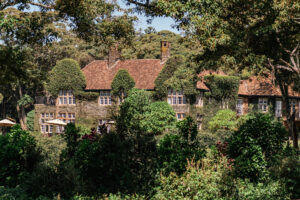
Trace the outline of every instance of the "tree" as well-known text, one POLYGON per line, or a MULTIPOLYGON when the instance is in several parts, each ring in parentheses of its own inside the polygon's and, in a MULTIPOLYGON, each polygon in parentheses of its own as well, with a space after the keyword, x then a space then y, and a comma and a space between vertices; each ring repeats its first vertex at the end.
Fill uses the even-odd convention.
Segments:
POLYGON ((177 68, 178 67, 184 64, 185 61, 183 56, 173 56, 175 57, 171 57, 166 63, 164 67, 155 80, 155 89, 154 98, 157 100, 162 100, 167 97, 168 88, 165 82, 166 81, 173 76, 177 68))
POLYGON ((56 66, 52 69, 50 73, 49 72, 48 82, 46 86, 47 89, 52 95, 57 96, 60 90, 72 90, 76 95, 76 92, 82 91, 85 87, 86 85, 85 78, 83 74, 80 69, 79 65, 75 60, 71 59, 64 59, 62 60, 57 62, 56 66))
POLYGON ((112 91, 112 95, 118 97, 121 101, 122 102, 127 96, 130 90, 135 86, 135 82, 128 72, 128 71, 124 69, 120 69, 116 75, 115 76, 111 84, 112 91))
POLYGON ((299 43, 300 37, 299 32, 300 6, 299 1, 292 1, 286 0, 278 1, 258 0, 245 2, 232 0, 226 1, 212 1, 208 2, 204 0, 196 1, 185 0, 165 1, 161 0, 157 1, 131 0, 126 0, 130 4, 134 4, 139 11, 143 11, 146 15, 157 16, 166 16, 174 18, 176 20, 178 28, 182 28, 195 42, 203 50, 198 52, 197 59, 200 64, 201 68, 217 68, 234 69, 235 73, 242 73, 245 69, 253 73, 263 73, 270 70, 275 75, 276 81, 280 88, 285 106, 285 114, 287 118, 289 132, 293 139, 294 148, 298 148, 298 136, 295 130, 293 114, 290 111, 288 87, 294 82, 292 77, 295 75, 299 78, 299 43))
POLYGON ((0 105, 2 103, 3 99, 4 98, 2 94, 0 92, 0 105))
POLYGON ((173 109, 167 102, 154 102, 149 105, 146 109, 146 111, 143 118, 140 123, 145 132, 148 133, 156 134, 156 135, 164 133, 166 130, 171 128, 175 126, 176 119, 174 110, 173 109))

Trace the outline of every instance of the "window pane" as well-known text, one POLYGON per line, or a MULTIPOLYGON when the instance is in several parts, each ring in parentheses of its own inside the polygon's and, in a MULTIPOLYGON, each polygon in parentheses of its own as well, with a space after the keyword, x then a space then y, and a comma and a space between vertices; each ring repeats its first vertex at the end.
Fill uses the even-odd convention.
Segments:
POLYGON ((67 99, 68 98, 64 97, 64 103, 62 104, 67 104, 67 99))
POLYGON ((168 103, 171 104, 172 104, 172 98, 170 97, 168 97, 168 103))
POLYGON ((73 101, 71 96, 70 98, 69 96, 69 104, 72 104, 72 100, 73 101))
POLYGON ((108 102, 107 103, 107 98, 105 96, 104 100, 105 104, 104 102, 105 106, 108 102))
POLYGON ((183 104, 186 104, 186 98, 187 97, 183 96, 183 104))
POLYGON ((75 97, 73 97, 73 104, 76 104, 75 97))
POLYGON ((182 104, 182 97, 178 97, 178 104, 182 104))

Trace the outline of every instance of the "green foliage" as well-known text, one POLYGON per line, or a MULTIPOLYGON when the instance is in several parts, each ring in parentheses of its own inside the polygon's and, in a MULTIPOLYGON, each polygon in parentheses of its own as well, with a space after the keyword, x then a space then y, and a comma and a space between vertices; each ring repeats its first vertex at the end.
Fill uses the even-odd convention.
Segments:
POLYGON ((33 110, 27 113, 27 127, 29 131, 34 131, 34 120, 35 110, 33 110))
POLYGON ((59 91, 62 90, 72 90, 76 94, 77 91, 81 91, 85 88, 86 84, 84 75, 83 75, 78 64, 75 60, 69 59, 64 59, 62 60, 57 62, 56 66, 53 68, 49 74, 48 82, 46 86, 48 91, 53 95, 58 95, 59 91))
POLYGON ((29 104, 32 104, 33 103, 33 99, 28 95, 26 94, 19 100, 18 101, 18 105, 21 106, 25 106, 29 104))
POLYGON ((33 170, 40 158, 39 153, 36 148, 36 142, 34 138, 27 132, 22 130, 19 125, 15 125, 8 134, 4 135, 0 135, 0 181, 3 186, 15 187, 17 185, 23 183, 27 175, 29 175, 33 170))
POLYGON ((128 72, 128 71, 124 69, 120 69, 116 75, 115 76, 111 84, 112 91, 111 89, 111 91, 112 95, 118 97, 123 100, 125 98, 126 98, 129 92, 135 85, 135 83, 133 79, 128 72))
POLYGON ((300 169, 300 157, 298 152, 298 155, 296 150, 290 147, 286 147, 286 148, 282 154, 278 156, 277 161, 270 169, 270 173, 274 179, 276 179, 280 180, 285 183, 288 192, 292 194, 292 199, 299 199, 300 197, 300 173, 299 175, 300 169))
POLYGON ((213 75, 209 75, 204 77, 205 83, 210 90, 210 91, 207 95, 212 98, 213 98, 218 101, 227 100, 235 100, 237 96, 239 87, 239 77, 229 76, 213 75))
POLYGON ((169 129, 175 126, 176 119, 174 110, 173 109, 168 103, 163 101, 164 102, 155 102, 150 104, 146 109, 146 111, 144 115, 144 118, 140 121, 142 129, 147 133, 161 134, 162 133, 168 129, 169 129))
POLYGON ((181 65, 183 66, 178 66, 172 77, 168 79, 165 83, 165 86, 166 84, 167 88, 171 88, 177 91, 183 91, 186 96, 189 97, 195 96, 198 92, 196 86, 198 79, 198 77, 196 71, 191 66, 185 65, 181 65))
POLYGON ((120 107, 120 113, 118 117, 117 118, 117 132, 127 132, 131 130, 142 130, 140 122, 140 120, 144 119, 144 115, 147 110, 147 109, 151 102, 150 99, 150 93, 146 91, 138 89, 132 89, 129 93, 128 97, 123 102, 120 107))
POLYGON ((173 76, 177 68, 185 63, 185 60, 183 56, 176 56, 169 58, 164 67, 155 80, 155 89, 154 98, 157 100, 162 100, 167 97, 168 88, 165 82, 173 76))
POLYGON ((266 167, 273 160, 276 155, 282 151, 284 141, 286 141, 287 134, 285 129, 281 122, 277 121, 269 114, 255 113, 243 124, 240 127, 237 131, 232 134, 228 141, 229 142, 228 151, 230 157, 235 159, 236 168, 238 171, 238 176, 247 177, 253 180, 257 180, 259 177, 259 173, 263 173, 260 170, 266 167))
POLYGON ((256 184, 251 182, 247 180, 239 180, 237 184, 238 190, 238 199, 243 200, 249 200, 268 199, 289 200, 290 198, 290 194, 285 190, 284 185, 283 185, 278 181, 272 181, 265 183, 258 183, 256 184))
POLYGON ((67 157, 69 160, 73 156, 76 150, 78 144, 79 136, 80 138, 79 132, 80 134, 80 129, 76 127, 75 126, 73 123, 69 123, 65 126, 65 130, 63 135, 67 145, 66 151, 67 157))
POLYGON ((132 42, 132 46, 126 48, 122 50, 122 57, 125 59, 161 59, 161 41, 167 41, 171 43, 171 57, 176 56, 182 56, 188 58, 193 55, 197 52, 197 48, 195 48, 195 45, 190 42, 179 34, 176 34, 170 31, 166 30, 160 31, 155 33, 153 29, 149 28, 144 30, 145 34, 138 32, 132 42), (151 30, 151 33, 147 32, 151 30))
POLYGON ((234 131, 237 127, 237 119, 236 112, 233 111, 228 109, 224 109, 226 110, 219 110, 216 114, 211 120, 208 124, 209 124, 209 130, 212 132, 216 132, 221 129, 226 130, 234 131))
POLYGON ((199 168, 199 164, 192 162, 188 165, 187 170, 182 176, 179 176, 174 173, 172 173, 167 176, 161 175, 159 181, 160 179, 160 186, 158 189, 156 194, 153 199, 186 199, 219 200, 228 199, 232 198, 225 198, 226 196, 224 194, 228 193, 229 187, 232 186, 233 182, 231 178, 227 176, 225 172, 230 170, 228 162, 225 158, 223 158, 215 163, 213 160, 207 159, 202 160, 202 168, 199 168), (225 180, 229 182, 225 183, 225 180))
POLYGON ((198 160, 203 157, 204 151, 200 148, 198 143, 196 139, 197 133, 198 133, 196 124, 193 121, 191 117, 187 117, 187 118, 181 121, 177 124, 179 130, 177 134, 167 134, 159 141, 158 148, 158 164, 161 171, 165 174, 169 174, 170 172, 174 172, 177 174, 182 174, 186 170, 187 160, 193 160, 191 159, 198 160))
POLYGON ((78 91, 77 91, 76 93, 76 97, 78 100, 82 100, 87 101, 97 100, 98 96, 99 98, 99 93, 95 92, 78 91))

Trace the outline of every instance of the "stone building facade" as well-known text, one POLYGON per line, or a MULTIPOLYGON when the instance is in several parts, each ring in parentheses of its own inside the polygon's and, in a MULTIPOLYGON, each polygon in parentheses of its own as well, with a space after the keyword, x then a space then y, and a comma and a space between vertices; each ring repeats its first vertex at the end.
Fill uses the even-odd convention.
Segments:
MULTIPOLYGON (((117 72, 121 69, 126 69, 133 78, 135 82, 135 87, 141 89, 152 91, 154 90, 154 81, 161 71, 170 55, 171 45, 168 41, 161 41, 161 59, 147 59, 125 60, 120 60, 120 55, 115 45, 111 51, 107 60, 96 60, 85 66, 82 70, 86 80, 86 86, 85 91, 90 92, 96 92, 100 95, 94 100, 79 100, 74 97, 71 91, 61 91, 56 99, 49 97, 37 97, 35 105, 35 130, 46 134, 50 134, 54 132, 61 132, 61 127, 54 127, 45 122, 51 119, 60 119, 66 122, 73 122, 87 125, 91 127, 97 127, 104 123, 109 122, 110 111, 112 106, 111 94, 110 93, 112 81, 117 72)), ((238 115, 242 115, 248 112, 250 107, 265 112, 273 111, 277 117, 281 117, 283 105, 281 99, 281 95, 280 91, 274 84, 271 77, 266 78, 252 77, 247 80, 241 80, 239 88, 236 109, 238 115)), ((180 91, 175 91, 169 90, 167 101, 174 109, 177 119, 183 119, 190 111, 191 106, 187 104, 184 94, 180 91)), ((196 98, 195 107, 204 107, 204 93, 209 91, 204 81, 198 81, 197 86, 199 94, 196 98)), ((296 112, 296 120, 300 122, 299 110, 300 104, 300 95, 291 90, 291 109, 296 112)), ((210 71, 204 71, 199 74, 199 77, 217 73, 210 71)), ((197 121, 199 129, 201 129, 201 116, 197 116, 197 121)), ((220 72, 217 72, 222 75, 226 75, 220 72)))

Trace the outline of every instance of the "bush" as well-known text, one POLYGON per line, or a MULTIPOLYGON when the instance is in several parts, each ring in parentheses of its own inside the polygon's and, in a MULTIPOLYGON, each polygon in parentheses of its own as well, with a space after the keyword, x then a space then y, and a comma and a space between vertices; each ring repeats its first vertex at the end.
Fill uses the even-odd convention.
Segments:
POLYGON ((211 120, 208 124, 209 124, 209 130, 212 132, 216 132, 219 130, 225 130, 234 131, 237 127, 237 119, 236 112, 235 112, 231 110, 227 109, 225 110, 219 110, 216 114, 211 120))
POLYGON ((160 186, 159 186, 156 194, 153 199, 157 199, 161 200, 166 199, 190 199, 213 200, 219 200, 224 199, 226 193, 228 193, 229 188, 226 184, 234 184, 226 178, 231 178, 229 177, 225 177, 225 171, 230 171, 227 159, 224 157, 216 162, 212 160, 208 159, 203 159, 201 163, 202 165, 200 169, 199 164, 191 163, 187 168, 186 172, 181 176, 176 175, 175 173, 171 173, 167 176, 161 176, 160 179, 160 186), (229 182, 225 183, 222 181, 226 179, 229 182))
POLYGON ((36 146, 36 142, 33 136, 32 136, 27 132, 22 130, 19 125, 15 125, 10 131, 10 132, 5 135, 0 135, 0 182, 3 186, 14 187, 19 184, 23 183, 26 178, 33 170, 40 159, 40 155, 38 150, 36 146))
POLYGON ((248 180, 238 180, 237 182, 238 198, 236 199, 243 200, 260 200, 258 199, 264 200, 262 199, 269 200, 273 199, 280 200, 290 200, 290 194, 286 191, 284 186, 277 181, 272 181, 265 183, 257 183, 257 184, 249 182, 248 180))
POLYGON ((180 122, 178 122, 178 134, 167 134, 159 141, 158 148, 158 164, 161 171, 165 174, 169 174, 170 172, 174 172, 177 174, 181 174, 186 170, 187 160, 193 159, 198 160, 203 157, 204 151, 200 148, 196 139, 197 132, 197 128, 191 117, 187 117, 187 118, 180 122))
POLYGON ((258 172, 267 166, 268 163, 269 167, 276 157, 283 149, 283 144, 287 137, 287 133, 282 123, 276 120, 269 114, 256 113, 249 117, 249 119, 245 121, 235 133, 229 138, 228 153, 230 157, 235 159, 235 164, 238 170, 238 175, 245 178, 246 177, 252 180, 258 180, 262 172, 258 172))

